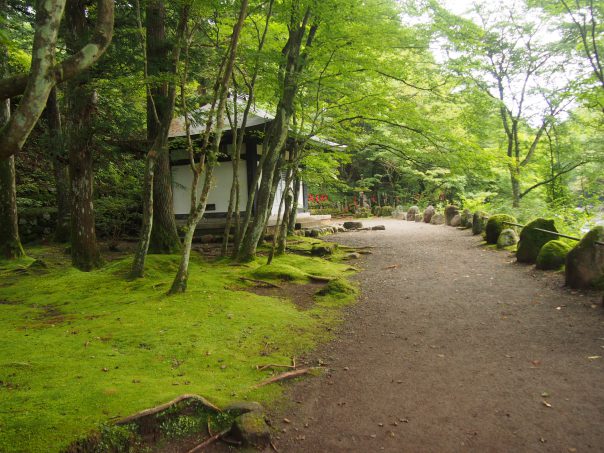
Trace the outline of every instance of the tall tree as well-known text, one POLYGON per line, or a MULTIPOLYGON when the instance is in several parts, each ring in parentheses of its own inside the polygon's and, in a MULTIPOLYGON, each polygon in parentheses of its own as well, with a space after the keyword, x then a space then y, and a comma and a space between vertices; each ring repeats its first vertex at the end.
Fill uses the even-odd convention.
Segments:
MULTIPOLYGON (((68 82, 66 86, 68 145, 71 211, 71 248, 72 264, 80 270, 89 271, 100 266, 102 262, 97 242, 93 201, 93 120, 98 96, 92 81, 92 74, 87 70, 82 72, 68 82)), ((91 33, 86 0, 68 0, 66 10, 66 42, 68 51, 73 52, 87 42, 91 33)))
POLYGON ((167 137, 163 125, 171 123, 174 107, 174 99, 170 92, 172 80, 175 76, 176 67, 165 63, 171 60, 171 55, 174 51, 174 46, 180 44, 173 42, 180 40, 179 36, 170 37, 166 30, 168 17, 165 2, 161 0, 148 0, 146 8, 146 34, 147 70, 150 83, 150 89, 147 96, 147 139, 151 144, 158 138, 156 150, 157 155, 154 165, 153 192, 153 225, 149 248, 153 253, 174 253, 180 250, 180 241, 177 230, 173 206, 173 199, 170 160, 167 137))
MULTIPOLYGON (((0 257, 9 259, 21 257, 24 253, 19 237, 16 199, 15 166, 14 156, 11 156, 5 159, 0 159, 0 220, 0 257)), ((8 50, 2 41, 0 41, 0 77, 5 77, 8 72, 8 50)), ((0 129, 9 122, 10 114, 10 99, 0 100, 0 129)), ((6 0, 0 0, 0 21, 5 20, 7 15, 7 4, 6 0)))
POLYGON ((294 104, 300 81, 301 74, 305 67, 310 49, 317 31, 318 23, 311 23, 313 18, 313 12, 310 5, 305 6, 296 1, 292 1, 288 29, 288 39, 282 51, 283 59, 279 69, 279 99, 274 120, 271 125, 265 141, 261 166, 261 178, 256 197, 256 211, 254 220, 251 222, 252 213, 248 203, 248 207, 242 231, 243 236, 237 258, 241 261, 248 261, 254 258, 258 243, 263 233, 270 215, 274 195, 276 187, 275 181, 279 180, 277 165, 283 154, 288 135, 290 122, 294 112, 294 104))
POLYGON ((200 163, 195 162, 186 109, 184 102, 189 154, 191 169, 193 173, 193 182, 191 188, 191 206, 185 229, 185 237, 183 251, 179 267, 169 293, 172 294, 185 292, 188 280, 188 268, 193 237, 196 227, 203 216, 206 208, 208 193, 213 182, 212 177, 214 167, 217 161, 225 123, 226 103, 240 36, 247 14, 248 0, 242 0, 239 10, 238 18, 234 25, 229 44, 215 84, 213 97, 207 119, 201 152, 201 159, 200 163), (203 187, 201 193, 197 198, 198 182, 203 175, 203 187))
MULTIPOLYGON (((147 113, 152 115, 154 124, 153 128, 154 134, 151 145, 146 157, 143 190, 143 221, 140 237, 130 275, 133 279, 144 277, 145 260, 152 243, 153 232, 159 227, 160 232, 157 236, 164 252, 172 252, 181 245, 176 230, 172 202, 168 146, 169 130, 174 111, 177 85, 176 81, 191 5, 187 0, 179 8, 178 23, 173 39, 169 40, 165 34, 166 7, 163 2, 152 0, 147 6, 147 30, 157 25, 162 33, 150 39, 155 42, 143 46, 145 65, 145 76, 148 76, 150 55, 154 52, 155 71, 160 71, 164 79, 159 88, 152 89, 153 84, 147 80, 147 113), (159 159, 163 159, 163 165, 167 165, 167 172, 163 173, 163 182, 159 185, 155 183, 159 159), (165 221, 162 225, 156 225, 156 206, 155 199, 157 195, 163 197, 159 209, 164 211, 158 215, 165 221), (165 54, 165 58, 162 62, 156 57, 165 54), (169 194, 159 192, 169 188, 169 194), (171 225, 166 229, 167 224, 171 225)), ((143 27, 139 15, 139 28, 143 27)))

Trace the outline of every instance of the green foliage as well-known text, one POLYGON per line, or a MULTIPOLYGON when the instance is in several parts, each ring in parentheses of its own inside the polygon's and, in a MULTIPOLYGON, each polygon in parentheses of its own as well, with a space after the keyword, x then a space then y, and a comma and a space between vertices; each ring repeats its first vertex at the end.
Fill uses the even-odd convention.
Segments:
POLYGON ((543 270, 558 270, 564 266, 567 254, 572 248, 572 246, 561 240, 551 240, 544 245, 539 252, 536 261, 536 268, 543 270))
POLYGON ((358 208, 354 214, 355 219, 356 218, 368 218, 372 216, 371 208, 367 207, 362 207, 364 208, 358 208))
POLYGON ((499 236, 501 232, 505 229, 510 228, 514 229, 516 228, 503 222, 517 223, 517 220, 513 217, 509 215, 505 214, 497 214, 489 217, 485 229, 485 237, 487 244, 496 244, 499 236))

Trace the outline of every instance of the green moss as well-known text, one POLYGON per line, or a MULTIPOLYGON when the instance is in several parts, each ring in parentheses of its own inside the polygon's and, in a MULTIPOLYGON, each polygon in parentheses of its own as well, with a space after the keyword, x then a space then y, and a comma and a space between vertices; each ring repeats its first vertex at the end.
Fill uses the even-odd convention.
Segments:
POLYGON ((527 263, 535 263, 542 247, 548 242, 557 239, 556 235, 536 230, 536 228, 557 232, 553 219, 548 219, 538 218, 525 225, 520 234, 520 238, 516 255, 518 262, 527 263))
POLYGON ((542 247, 536 259, 536 268, 543 270, 557 270, 564 266, 567 254, 573 248, 568 244, 560 240, 551 240, 542 247))
POLYGON ((490 217, 489 218, 486 224, 485 231, 486 236, 485 239, 488 244, 496 244, 500 234, 503 230, 508 228, 515 229, 515 227, 502 222, 518 223, 514 217, 506 214, 497 214, 490 217))
POLYGON ((349 265, 290 253, 276 258, 270 267, 257 262, 235 267, 227 260, 209 263, 193 253, 187 292, 181 295, 165 296, 178 266, 179 255, 148 255, 146 278, 132 281, 126 279, 131 263, 130 258, 115 261, 98 270, 81 272, 69 266, 69 258, 56 249, 51 253, 28 250, 29 255, 50 263, 45 274, 13 273, 4 268, 0 290, 0 330, 2 334, 0 345, 0 431, 0 451, 7 453, 25 451, 58 451, 109 420, 164 403, 183 393, 201 394, 220 406, 234 399, 250 399, 268 403, 280 394, 281 386, 267 386, 252 390, 253 385, 266 378, 267 374, 256 370, 255 365, 266 363, 289 363, 292 357, 306 353, 331 335, 326 328, 340 322, 342 302, 337 303, 329 296, 321 297, 311 310, 300 310, 285 300, 233 289, 233 284, 256 270, 263 277, 284 275, 306 282, 306 275, 313 273, 338 279, 349 273, 349 265))
POLYGON ((292 266, 286 264, 273 262, 271 265, 262 265, 251 272, 251 275, 256 278, 273 280, 292 281, 297 281, 306 280, 307 274, 292 266))
POLYGON ((348 280, 344 279, 336 279, 329 282, 322 290, 318 292, 318 295, 322 296, 341 297, 345 297, 357 294, 357 289, 348 280))

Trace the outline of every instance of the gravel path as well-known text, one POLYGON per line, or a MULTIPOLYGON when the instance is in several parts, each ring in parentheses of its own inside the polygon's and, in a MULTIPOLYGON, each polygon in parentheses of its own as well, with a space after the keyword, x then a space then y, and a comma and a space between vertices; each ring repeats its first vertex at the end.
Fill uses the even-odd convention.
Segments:
POLYGON ((330 372, 318 378, 307 379, 292 386, 288 396, 292 404, 273 415, 273 426, 282 431, 275 443, 280 452, 528 452, 541 451, 564 452, 604 451, 604 358, 594 358, 604 355, 604 314, 597 293, 582 294, 564 289, 562 275, 537 271, 532 267, 517 264, 509 253, 482 248, 480 239, 456 228, 382 219, 364 224, 386 224, 386 230, 338 234, 331 240, 348 245, 377 247, 360 263, 364 270, 357 278, 363 292, 359 303, 350 309, 338 338, 321 349, 316 356, 328 363, 330 372))

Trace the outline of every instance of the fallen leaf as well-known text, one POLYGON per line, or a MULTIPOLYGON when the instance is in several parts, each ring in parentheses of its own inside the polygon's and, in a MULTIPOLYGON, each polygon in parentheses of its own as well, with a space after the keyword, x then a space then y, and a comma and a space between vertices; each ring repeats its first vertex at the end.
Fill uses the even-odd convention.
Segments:
POLYGON ((397 264, 392 264, 394 265, 387 266, 384 268, 382 269, 386 270, 391 269, 395 269, 399 267, 401 265, 397 264))
POLYGON ((550 396, 548 392, 542 392, 541 396, 544 398, 546 398, 550 396))
POLYGON ((541 443, 545 443, 547 441, 542 437, 539 439, 541 443))
POLYGON ((539 360, 535 360, 531 361, 531 364, 535 367, 539 367, 541 365, 541 361, 539 360))
POLYGON ((551 404, 544 400, 543 399, 542 404, 545 406, 549 408, 553 407, 552 406, 551 404))
POLYGON ((446 356, 443 354, 438 354, 436 355, 440 358, 444 358, 446 356))
POLYGON ((289 424, 290 423, 292 422, 288 419, 286 418, 284 418, 283 421, 284 422, 289 424))
POLYGON ((600 357, 602 356, 594 355, 596 356, 592 356, 586 357, 590 360, 594 360, 602 358, 600 357))

